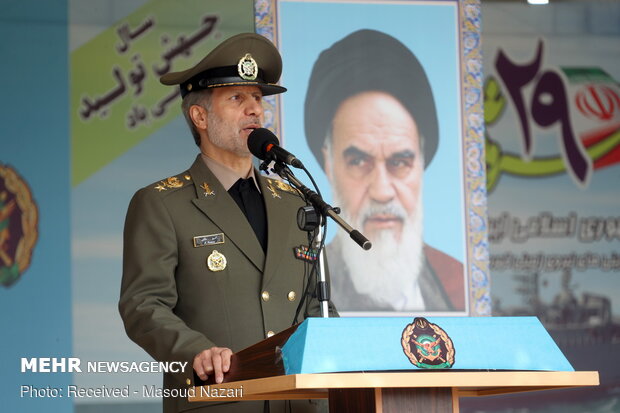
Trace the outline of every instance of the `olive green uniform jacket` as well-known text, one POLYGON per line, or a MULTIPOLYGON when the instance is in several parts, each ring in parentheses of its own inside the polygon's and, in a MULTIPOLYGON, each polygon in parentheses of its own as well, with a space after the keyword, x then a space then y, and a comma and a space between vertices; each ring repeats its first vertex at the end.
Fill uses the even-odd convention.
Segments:
MULTIPOLYGON (((164 388, 186 388, 193 385, 193 359, 199 352, 214 346, 230 348, 236 352, 266 338, 270 332, 278 332, 291 326, 309 271, 307 262, 296 258, 294 248, 309 244, 307 234, 296 227, 297 208, 305 204, 292 187, 256 174, 265 204, 268 229, 268 248, 265 254, 246 217, 199 156, 188 171, 143 188, 135 194, 129 206, 124 230, 123 275, 119 308, 128 336, 158 361, 188 361, 185 373, 164 374, 164 388), (209 269, 207 262, 214 249, 225 257, 226 265, 209 269), (214 235, 204 246, 195 244, 195 237, 214 235)), ((164 398, 164 411, 169 412, 195 409, 202 404, 189 403, 183 398, 164 398)), ((300 317, 321 315, 317 299, 309 296, 300 317)), ((218 406, 207 402, 208 411, 247 411, 239 403, 218 406)), ((253 411, 262 411, 262 402, 258 402, 253 411)))

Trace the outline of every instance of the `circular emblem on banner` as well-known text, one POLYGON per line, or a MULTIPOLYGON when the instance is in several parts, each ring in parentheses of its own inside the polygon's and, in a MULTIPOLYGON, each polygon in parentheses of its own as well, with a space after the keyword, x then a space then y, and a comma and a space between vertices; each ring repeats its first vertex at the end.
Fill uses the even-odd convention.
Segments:
POLYGON ((423 317, 415 317, 412 324, 408 324, 402 332, 401 344, 404 352, 412 364, 419 368, 430 369, 444 369, 451 368, 454 363, 455 357, 455 350, 452 341, 445 331, 435 324, 431 323, 423 317))
POLYGON ((38 211, 30 190, 27 184, 11 166, 0 164, 0 282, 5 288, 13 285, 23 274, 31 263, 32 252, 38 236, 38 211))
POLYGON ((258 73, 258 67, 256 61, 252 58, 251 54, 248 53, 238 61, 238 73, 240 77, 246 80, 256 80, 258 73))

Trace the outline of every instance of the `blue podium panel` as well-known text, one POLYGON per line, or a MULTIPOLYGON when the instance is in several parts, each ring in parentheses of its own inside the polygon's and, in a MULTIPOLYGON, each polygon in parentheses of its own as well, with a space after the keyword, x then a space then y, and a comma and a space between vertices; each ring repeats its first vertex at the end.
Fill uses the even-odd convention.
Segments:
MULTIPOLYGON (((300 325, 281 349, 286 374, 297 374, 361 371, 410 370, 422 370, 411 362, 401 344, 404 330, 414 321, 410 318, 309 318, 300 325)), ((439 326, 450 338, 454 347, 452 369, 465 370, 522 370, 545 371, 575 371, 536 317, 428 317, 428 322, 439 326)))

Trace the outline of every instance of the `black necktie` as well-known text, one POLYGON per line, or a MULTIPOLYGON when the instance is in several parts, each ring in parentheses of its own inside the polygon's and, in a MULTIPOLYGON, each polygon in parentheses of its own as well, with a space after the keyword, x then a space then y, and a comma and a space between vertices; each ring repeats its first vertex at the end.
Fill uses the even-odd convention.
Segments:
POLYGON ((267 245, 267 235, 266 214, 263 199, 254 182, 253 178, 238 179, 233 186, 228 191, 248 220, 254 231, 264 251, 266 251, 267 245))

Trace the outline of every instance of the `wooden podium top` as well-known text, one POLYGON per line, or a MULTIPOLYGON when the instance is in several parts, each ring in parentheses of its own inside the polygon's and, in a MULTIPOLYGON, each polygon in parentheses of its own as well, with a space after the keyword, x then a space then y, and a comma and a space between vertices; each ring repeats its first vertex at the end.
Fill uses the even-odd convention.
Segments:
POLYGON ((329 389, 376 388, 409 388, 448 387, 454 389, 459 397, 486 396, 511 393, 599 385, 599 372, 592 371, 572 372, 506 371, 478 372, 440 371, 422 372, 409 372, 330 373, 285 375, 196 387, 193 395, 189 397, 189 401, 215 401, 305 399, 327 398, 329 389))

